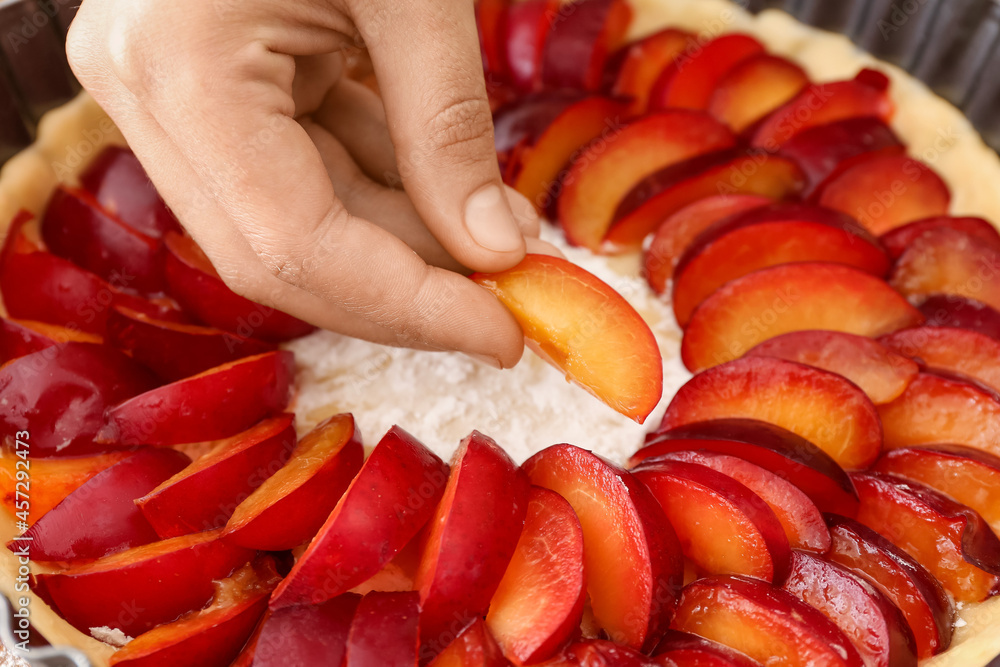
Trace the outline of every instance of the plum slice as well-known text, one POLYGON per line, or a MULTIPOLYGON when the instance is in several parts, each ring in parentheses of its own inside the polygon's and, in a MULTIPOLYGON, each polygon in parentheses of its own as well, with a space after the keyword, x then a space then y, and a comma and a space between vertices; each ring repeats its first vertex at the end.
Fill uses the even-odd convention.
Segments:
POLYGON ((915 239, 900 256, 890 278, 890 283, 904 295, 913 298, 925 297, 932 294, 949 294, 977 300, 995 309, 1000 308, 1000 251, 981 241, 978 237, 951 228, 939 228, 927 232, 915 239))
POLYGON ((771 151, 776 150, 797 135, 811 128, 853 118, 874 117, 884 122, 890 119, 894 111, 894 105, 888 94, 889 78, 875 70, 864 70, 852 80, 810 85, 789 102, 774 112, 758 125, 752 137, 752 145, 771 151))
POLYGON ((135 638, 112 656, 109 662, 111 667, 173 667, 177 665, 188 667, 215 667, 222 664, 228 664, 235 658, 266 610, 268 596, 280 579, 271 556, 261 556, 253 563, 236 571, 231 577, 215 582, 215 593, 211 603, 203 609, 191 612, 172 622, 157 627, 135 638))
POLYGON ((1000 457, 973 448, 956 445, 937 444, 918 447, 905 447, 886 451, 873 467, 875 471, 887 473, 926 485, 975 510, 988 522, 996 533, 1000 536, 1000 457))
POLYGON ((292 667, 318 665, 342 665, 346 656, 351 624, 362 598, 352 593, 346 593, 318 604, 294 606, 272 611, 261 628, 253 654, 252 667, 292 667))
POLYGON ((882 342, 899 353, 919 361, 926 368, 957 374, 970 378, 1000 393, 1000 340, 971 330, 949 327, 934 327, 926 326, 902 330, 881 338, 882 342))
POLYGON ((236 508, 226 525, 224 539, 252 548, 270 551, 290 549, 309 540, 317 533, 361 468, 365 454, 360 436, 351 414, 340 414, 325 420, 299 441, 286 464, 269 477, 241 503, 236 508))
POLYGON ((643 268, 646 277, 654 292, 661 295, 667 292, 676 265, 695 238, 715 223, 725 218, 769 204, 773 201, 765 196, 745 195, 717 195, 699 200, 681 209, 663 221, 656 229, 644 253, 643 268))
POLYGON ((295 434, 292 415, 288 414, 264 421, 237 436, 220 442, 190 465, 175 474, 136 500, 136 504, 159 535, 165 538, 217 528, 224 526, 237 505, 279 469, 287 460, 295 444, 295 434))
POLYGON ((242 338, 223 330, 155 319, 147 314, 117 305, 109 310, 106 325, 106 335, 108 343, 116 347, 155 372, 158 376, 169 382, 178 380, 198 374, 215 367, 243 358, 265 353, 275 349, 275 345, 250 338, 242 338))
POLYGON ((901 611, 914 635, 918 658, 926 659, 948 648, 951 641, 955 611, 953 603, 936 579, 910 555, 876 532, 854 520, 830 513, 827 518, 832 538, 832 546, 826 558, 867 579, 892 601, 901 611))
POLYGON ((737 33, 729 33, 715 38, 703 45, 699 49, 684 53, 665 68, 658 77, 651 91, 649 104, 651 109, 684 108, 699 110, 707 110, 712 102, 713 94, 726 74, 741 62, 764 52, 764 46, 756 39, 748 35, 737 33))
POLYGON ((882 234, 894 228, 924 218, 947 214, 951 199, 950 190, 939 175, 925 164, 904 154, 875 155, 852 166, 832 178, 820 188, 816 199, 820 205, 851 215, 875 234, 882 234))
POLYGON ((679 539, 684 556, 706 574, 741 574, 776 583, 782 582, 788 574, 791 550, 782 526, 774 512, 759 496, 735 479, 703 465, 663 458, 645 461, 632 471, 658 500, 679 539))
POLYGON ((398 592, 376 592, 364 596, 356 609, 348 634, 344 667, 414 667, 418 664, 419 624, 419 595, 416 591, 398 592))
POLYGON ((917 661, 914 637, 901 612, 892 601, 866 580, 840 566, 804 552, 794 552, 792 559, 791 573, 782 588, 821 612, 840 627, 852 641, 868 667, 916 667, 917 661))
POLYGON ((847 473, 824 451, 804 438, 784 428, 762 421, 743 418, 721 418, 685 424, 650 434, 647 438, 647 444, 631 457, 629 465, 634 466, 645 460, 678 452, 692 451, 709 452, 741 458, 755 464, 796 485, 813 500, 819 509, 851 515, 857 509, 857 495, 847 473))
POLYGON ((701 199, 720 194, 737 194, 756 195, 778 200, 795 197, 801 190, 805 182, 801 170, 793 161, 777 155, 737 149, 720 151, 692 158, 682 163, 666 167, 642 179, 623 197, 615 211, 613 220, 604 240, 606 247, 621 250, 637 250, 647 235, 656 230, 663 220, 684 207, 701 199))
POLYGON ((585 566, 588 573, 587 586, 596 622, 615 642, 635 648, 652 648, 669 622, 683 570, 681 550, 674 531, 656 499, 632 474, 588 451, 567 444, 550 447, 532 456, 523 465, 532 483, 556 492, 568 501, 578 516, 583 530, 585 566))
POLYGON ((113 305, 120 305, 160 319, 182 322, 188 321, 176 304, 165 298, 147 299, 122 291, 123 283, 119 281, 109 282, 67 260, 47 252, 13 253, 0 269, 0 286, 8 316, 20 319, 40 321, 103 336, 109 311, 113 305))
POLYGON ((756 579, 736 576, 714 576, 698 580, 685 588, 672 627, 726 645, 764 664, 769 662, 794 667, 811 667, 816 665, 864 667, 863 659, 846 635, 823 614, 787 592, 756 579))
POLYGON ((247 429, 265 417, 282 412, 288 405, 294 372, 294 355, 288 351, 274 351, 227 363, 204 372, 151 390, 124 401, 105 411, 105 423, 98 435, 98 441, 118 446, 129 446, 141 444, 172 445, 227 438, 247 429))
POLYGON ((838 374, 851 381, 864 391, 875 405, 887 403, 899 397, 916 377, 920 367, 907 356, 895 352, 884 344, 871 338, 836 331, 801 331, 782 335, 768 340, 751 349, 745 356, 759 356, 779 358, 808 365, 838 374))
POLYGON ((879 278, 851 267, 828 263, 807 262, 770 267, 753 272, 724 285, 702 303, 694 313, 685 331, 681 351, 685 366, 695 372, 738 358, 754 346, 778 335, 802 330, 829 330, 874 337, 923 323, 924 317, 897 292, 879 278))
POLYGON ((1000 540, 978 513, 921 484, 880 473, 855 473, 853 479, 861 500, 857 520, 877 532, 908 553, 929 571, 956 600, 962 602, 978 602, 1000 592, 1000 540))
POLYGON ((664 454, 645 460, 650 468, 656 468, 655 463, 666 459, 705 466, 734 479, 755 494, 771 508, 780 523, 791 546, 797 548, 824 554, 830 546, 830 536, 820 511, 807 494, 790 481, 762 467, 742 458, 705 450, 687 450, 664 454))
POLYGON ((505 62, 503 57, 502 28, 510 4, 509 0, 478 0, 475 4, 475 12, 485 71, 487 75, 498 77, 505 74, 505 62))
POLYGON ((579 149, 602 136, 610 134, 623 123, 627 109, 621 101, 599 96, 590 96, 569 105, 529 144, 518 153, 512 185, 543 213, 551 209, 561 189, 567 163, 579 149))
POLYGON ((705 113, 686 110, 672 110, 654 113, 612 129, 607 139, 593 143, 579 152, 570 164, 558 202, 557 218, 565 231, 569 242, 599 252, 620 202, 644 178, 666 167, 697 156, 734 147, 735 138, 729 129, 705 113))
POLYGON ((420 628, 422 649, 435 654, 444 649, 473 618, 484 616, 514 553, 526 516, 530 486, 526 475, 492 439, 474 430, 460 445, 452 461, 451 473, 442 498, 428 524, 428 531, 423 542, 414 588, 420 592, 420 628))
POLYGON ((825 209, 797 204, 774 204, 736 215, 714 224, 693 240, 674 270, 672 300, 675 315, 680 326, 686 325, 697 306, 724 284, 759 269, 789 263, 816 261, 833 262, 850 266, 879 277, 885 276, 889 269, 889 260, 879 241, 847 216, 825 209))
POLYGON ((502 24, 501 43, 500 49, 504 63, 504 70, 516 88, 522 91, 532 91, 541 87, 541 72, 543 48, 550 29, 559 9, 559 3, 554 0, 528 0, 508 5, 502 24))
POLYGON ((586 593, 583 532, 572 506, 558 494, 540 487, 532 487, 524 528, 510 563, 491 601, 486 623, 508 658, 518 665, 533 664, 549 657, 578 630, 582 617, 586 593))
POLYGON ((544 91, 524 96, 497 109, 494 115, 494 143, 502 165, 509 159, 513 151, 520 146, 529 146, 535 143, 538 139, 563 112, 576 103, 589 97, 587 94, 576 91, 544 91))
POLYGON ((876 117, 863 116, 811 127, 797 134, 780 147, 780 154, 795 160, 805 172, 809 184, 803 194, 808 197, 813 195, 818 187, 826 182, 830 177, 871 154, 890 154, 894 152, 901 154, 905 152, 905 146, 885 122, 876 117))
POLYGON ((129 636, 134 636, 203 606, 213 597, 213 581, 227 577, 239 567, 249 562, 254 552, 220 541, 220 531, 209 531, 135 547, 85 564, 54 572, 34 575, 32 589, 69 623, 85 634, 92 628, 106 627, 120 630, 129 636))
POLYGON ((1000 232, 989 222, 981 218, 973 217, 961 217, 937 216, 918 220, 890 230, 881 236, 881 241, 893 260, 898 260, 911 244, 926 233, 939 229, 950 229, 974 237, 984 244, 995 250, 1000 251, 1000 232))
POLYGON ((576 0, 560 5, 544 44, 541 65, 542 83, 548 88, 566 88, 593 91, 600 87, 604 66, 608 56, 621 46, 632 17, 632 8, 623 0, 576 0))
POLYGON ((650 93, 661 72, 688 49, 694 48, 697 43, 695 36, 689 32, 668 28, 652 34, 625 46, 610 58, 606 66, 605 76, 612 79, 609 89, 613 96, 631 99, 630 115, 639 115, 647 111, 650 93))
POLYGON ((168 292, 185 310, 194 314, 201 321, 213 327, 234 333, 243 338, 255 337, 272 342, 282 342, 305 335, 313 331, 315 327, 289 315, 269 307, 254 303, 238 295, 226 286, 206 255, 191 238, 174 232, 169 232, 163 237, 166 248, 165 270, 168 292))
POLYGON ((317 604, 346 592, 374 576, 414 537, 432 516, 448 481, 448 467, 425 446, 399 427, 393 427, 380 440, 349 487, 289 574, 275 592, 270 605, 274 609, 307 603, 317 604))
POLYGON ((49 251, 121 287, 147 294, 162 292, 164 288, 164 257, 161 243, 156 239, 136 230, 102 208, 95 198, 84 190, 59 186, 50 200, 42 222, 42 234, 49 251))
MULTIPOLYGON (((160 538, 134 502, 190 463, 188 456, 176 451, 149 448, 140 451, 99 473, 76 489, 24 533, 24 538, 31 540, 31 559, 35 561, 65 561, 97 559, 122 550, 154 542, 160 538)), ((17 539, 7 543, 12 550, 20 545, 17 539)))
MULTIPOLYGON (((31 490, 27 523, 33 524, 80 486, 102 471, 132 456, 134 452, 130 450, 117 450, 91 456, 66 457, 46 459, 32 458, 30 465, 31 490)), ((17 496, 17 472, 24 469, 23 456, 18 456, 16 449, 0 448, 0 499, 5 510, 12 516, 17 516, 19 501, 22 512, 24 507, 23 496, 17 496)))
POLYGON ((169 231, 180 231, 180 225, 160 197, 145 171, 132 151, 125 147, 108 146, 80 174, 81 185, 94 196, 101 206, 138 231, 150 236, 159 238, 169 231))
POLYGON ((30 450, 32 457, 68 456, 95 453, 109 448, 95 443, 106 410, 113 405, 154 387, 156 383, 151 373, 118 351, 108 346, 89 343, 69 342, 50 347, 20 358, 0 369, 0 405, 4 406, 0 421, 8 435, 24 430, 30 434, 30 450))
POLYGON ((669 405, 659 430, 664 431, 687 424, 721 418, 746 418, 767 421, 793 432, 824 450, 844 469, 866 468, 879 456, 882 444, 882 430, 875 407, 859 388, 838 375, 792 362, 765 357, 749 357, 721 365, 699 374, 682 386, 669 405))
POLYGON ((919 309, 926 318, 926 325, 942 327, 946 326, 965 329, 978 332, 1000 341, 1000 312, 993 308, 977 300, 955 295, 934 294, 921 301, 919 309))
POLYGON ((76 329, 37 321, 9 319, 0 317, 0 365, 43 349, 51 347, 59 343, 78 342, 101 344, 104 340, 101 336, 76 329))
POLYGON ((940 443, 966 445, 1000 457, 1000 397, 997 393, 966 378, 926 372, 918 375, 903 394, 893 402, 877 407, 883 426, 886 449, 891 448, 940 443))
POLYGON ((522 262, 507 271, 491 274, 473 274, 472 279, 495 295, 512 313, 524 331, 529 346, 546 361, 565 373, 566 377, 623 415, 641 423, 656 406, 662 396, 662 362, 656 339, 643 319, 621 295, 596 277, 564 259, 541 255, 528 255, 522 262))
POLYGON ((764 53, 758 53, 739 62, 725 73, 718 81, 707 107, 708 112, 725 123, 739 134, 798 95, 809 83, 808 77, 802 68, 787 59, 764 53))

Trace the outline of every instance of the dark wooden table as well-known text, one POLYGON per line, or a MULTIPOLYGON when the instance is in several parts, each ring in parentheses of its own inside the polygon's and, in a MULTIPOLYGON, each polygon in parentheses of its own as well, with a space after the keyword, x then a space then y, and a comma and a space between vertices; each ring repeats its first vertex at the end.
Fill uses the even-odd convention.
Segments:
POLYGON ((32 141, 38 121, 45 112, 67 101, 80 89, 66 62, 64 51, 65 35, 80 0, 0 0, 0 163, 32 141))

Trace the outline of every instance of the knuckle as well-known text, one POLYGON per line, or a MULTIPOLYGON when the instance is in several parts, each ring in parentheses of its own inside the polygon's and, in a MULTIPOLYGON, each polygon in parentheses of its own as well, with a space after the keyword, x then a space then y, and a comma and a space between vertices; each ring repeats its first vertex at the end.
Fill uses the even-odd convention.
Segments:
POLYGON ((115 79, 125 86, 129 90, 137 94, 143 94, 149 89, 147 82, 143 72, 134 65, 134 59, 121 57, 110 58, 109 65, 115 79))
POLYGON ((84 3, 71 29, 72 38, 68 38, 67 51, 72 61, 79 62, 83 69, 97 69, 96 76, 112 78, 134 94, 141 97, 164 95, 167 88, 175 90, 192 83, 178 74, 213 73, 205 64, 213 62, 209 53, 216 33, 204 7, 196 3, 126 2, 107 2, 103 11, 94 10, 92 19, 84 13, 88 3, 84 3), (163 30, 166 25, 172 25, 171 40, 165 40, 163 30), (80 18, 84 19, 78 30, 76 25, 80 18), (180 24, 178 18, 186 19, 180 24))
POLYGON ((97 81, 101 73, 107 66, 107 48, 103 47, 108 41, 106 26, 91 5, 85 3, 79 10, 70 27, 65 44, 67 60, 75 76, 86 87, 97 81))
POLYGON ((137 96, 147 96, 156 89, 156 83, 165 79, 164 73, 168 65, 157 51, 156 38, 150 35, 147 25, 156 21, 151 17, 138 23, 136 18, 122 14, 110 20, 91 44, 83 47, 91 52, 93 58, 99 58, 100 66, 95 75, 102 78, 109 78, 137 96))
POLYGON ((418 345, 435 347, 435 343, 428 333, 434 323, 430 314, 422 310, 413 310, 409 317, 400 319, 393 328, 398 344, 405 347, 413 347, 418 345))
POLYGON ((66 39, 66 53, 68 62, 77 78, 84 83, 92 69, 93 51, 91 33, 92 29, 87 23, 84 17, 78 17, 72 24, 66 39))
POLYGON ((291 285, 299 285, 307 271, 308 258, 298 250, 299 244, 293 239, 285 235, 277 236, 272 234, 265 238, 260 237, 256 240, 251 240, 251 246, 264 269, 269 276, 291 285))
POLYGON ((433 280, 434 269, 428 268, 420 281, 415 284, 411 298, 410 317, 398 333, 409 342, 420 342, 433 345, 434 341, 431 334, 442 322, 453 321, 456 314, 457 296, 451 289, 451 283, 433 280))
POLYGON ((248 241, 264 269, 270 276, 288 284, 299 287, 306 286, 311 276, 317 274, 321 262, 328 261, 336 251, 337 240, 347 221, 349 214, 342 206, 334 206, 325 213, 294 228, 256 225, 257 232, 247 235, 248 241))
POLYGON ((103 37, 108 68, 114 77, 127 88, 135 93, 144 93, 148 87, 148 74, 150 67, 158 60, 146 52, 147 39, 142 26, 149 23, 145 21, 137 21, 126 12, 111 19, 103 37))
POLYGON ((304 258, 287 248, 278 249, 276 248, 269 252, 257 254, 259 258, 270 276, 290 285, 299 285, 305 273, 305 258, 304 258))
POLYGON ((393 275, 393 280, 380 299, 365 299, 363 303, 352 304, 348 301, 342 304, 366 319, 392 332, 398 345, 406 347, 418 346, 445 349, 435 343, 434 331, 438 329, 444 313, 451 310, 443 306, 433 279, 433 269, 426 267, 422 274, 393 275))
POLYGON ((475 162, 483 159, 483 155, 493 155, 494 147, 492 116, 488 102, 484 99, 476 97, 452 100, 432 115, 428 128, 429 145, 423 147, 429 152, 446 155, 460 162, 475 162))
POLYGON ((258 267, 237 266, 228 263, 217 265, 217 271, 224 284, 235 293, 250 300, 259 302, 262 296, 260 274, 258 267))

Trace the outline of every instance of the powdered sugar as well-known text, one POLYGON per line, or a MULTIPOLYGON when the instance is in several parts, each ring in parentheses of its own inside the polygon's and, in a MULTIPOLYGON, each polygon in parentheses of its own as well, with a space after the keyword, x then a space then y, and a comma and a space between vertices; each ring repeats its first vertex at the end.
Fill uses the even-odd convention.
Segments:
POLYGON ((100 627, 94 627, 90 628, 90 633, 92 637, 107 644, 117 647, 123 647, 134 639, 126 634, 121 630, 117 628, 112 628, 105 626, 100 627))
POLYGON ((13 653, 14 652, 2 643, 0 643, 0 667, 29 667, 28 663, 25 660, 13 653))
POLYGON ((527 351, 516 368, 500 372, 455 353, 434 353, 388 348, 322 331, 288 345, 295 352, 300 368, 296 409, 300 433, 331 414, 352 411, 370 446, 391 426, 398 423, 447 459, 462 438, 475 428, 496 439, 519 462, 548 445, 567 442, 592 450, 621 463, 641 444, 649 424, 657 424, 668 400, 689 376, 678 358, 680 334, 669 308, 656 297, 639 274, 638 255, 612 258, 595 256, 585 250, 568 247, 558 231, 548 226, 542 236, 560 247, 570 260, 595 274, 621 293, 650 325, 659 342, 664 361, 664 398, 645 426, 638 425, 610 409, 578 387, 567 382, 561 373, 527 351))

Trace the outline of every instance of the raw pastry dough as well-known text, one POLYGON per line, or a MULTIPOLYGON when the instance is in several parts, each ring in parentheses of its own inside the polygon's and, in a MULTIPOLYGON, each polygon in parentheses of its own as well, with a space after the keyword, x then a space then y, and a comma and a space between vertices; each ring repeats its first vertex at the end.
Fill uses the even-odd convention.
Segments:
MULTIPOLYGON (((352 410, 371 438, 398 421, 444 455, 474 426, 493 434, 519 458, 552 442, 568 440, 622 461, 640 444, 643 429, 612 414, 598 417, 597 425, 581 426, 582 437, 542 434, 550 439, 533 442, 521 437, 547 424, 515 421, 519 413, 549 420, 554 433, 565 431, 542 403, 563 406, 562 414, 603 414, 590 396, 570 386, 553 382, 554 371, 528 355, 515 371, 498 376, 460 357, 444 357, 409 351, 392 351, 322 332, 291 345, 305 369, 299 376, 298 426, 305 430, 335 411, 352 410), (436 377, 442 387, 461 381, 464 393, 483 391, 476 403, 487 406, 487 412, 450 420, 440 415, 428 428, 426 383, 406 388, 408 378, 424 379, 444 361, 450 375, 436 377), (394 397, 391 412, 383 398, 390 389, 402 387, 413 393, 394 397), (346 402, 342 394, 348 389, 369 399, 359 404, 346 402), (532 384, 545 389, 533 394, 532 384)), ((897 108, 892 127, 910 144, 911 153, 936 169, 953 189, 953 213, 1000 221, 1000 158, 986 146, 964 115, 902 70, 863 54, 847 38, 804 26, 783 12, 767 11, 755 18, 727 0, 631 0, 637 14, 632 31, 634 38, 670 25, 697 32, 706 39, 731 30, 745 31, 759 38, 771 51, 799 62, 817 82, 853 77, 861 67, 874 66, 890 75, 897 108)), ((87 94, 44 117, 37 142, 0 170, 0 229, 19 208, 40 212, 58 181, 70 181, 106 144, 125 144, 121 134, 87 94)), ((649 421, 654 425, 672 394, 688 377, 677 359, 679 335, 668 309, 655 300, 637 277, 637 258, 597 258, 577 249, 567 249, 568 255, 618 288, 648 320, 663 347, 666 370, 665 399, 649 421)), ((982 667, 1000 652, 1000 599, 964 608, 951 650, 925 663, 921 667, 982 667)), ((32 621, 53 644, 74 646, 85 652, 97 667, 105 666, 114 649, 76 631, 37 599, 31 602, 32 621)), ((16 561, 6 549, 0 549, 0 592, 12 596, 16 561)), ((448 406, 443 411, 472 411, 479 406, 452 402, 445 393, 430 398, 448 406)), ((15 533, 11 519, 0 512, 0 541, 5 542, 15 533)))

